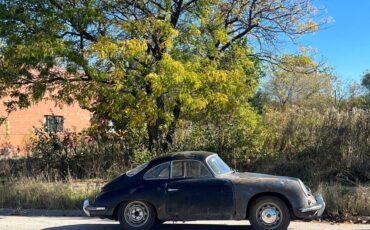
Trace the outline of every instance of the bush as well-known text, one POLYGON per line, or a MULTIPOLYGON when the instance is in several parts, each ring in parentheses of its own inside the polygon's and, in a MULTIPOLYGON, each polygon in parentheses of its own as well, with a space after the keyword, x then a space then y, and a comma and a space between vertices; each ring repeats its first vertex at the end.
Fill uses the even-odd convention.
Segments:
POLYGON ((39 130, 36 134, 35 138, 28 143, 28 157, 19 159, 9 159, 0 161, 0 178, 33 178, 42 179, 46 181, 54 181, 76 179, 102 178, 109 179, 114 177, 154 156, 144 148, 141 148, 139 138, 137 143, 133 144, 131 139, 124 135, 110 134, 96 132, 79 134, 67 131, 59 134, 50 134, 39 130))

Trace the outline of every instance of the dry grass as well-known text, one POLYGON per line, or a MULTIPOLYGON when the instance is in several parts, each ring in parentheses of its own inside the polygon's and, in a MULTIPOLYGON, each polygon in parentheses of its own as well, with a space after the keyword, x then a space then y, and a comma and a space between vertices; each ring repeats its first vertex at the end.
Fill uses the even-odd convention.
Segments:
POLYGON ((345 218, 351 216, 370 216, 370 186, 359 185, 355 187, 349 187, 337 184, 333 184, 329 185, 321 184, 318 190, 323 196, 327 204, 326 213, 329 217, 338 217, 345 218))
POLYGON ((66 209, 64 210, 80 209, 83 201, 86 198, 92 198, 97 193, 98 189, 94 184, 81 184, 74 182, 69 182, 65 183, 61 182, 53 182, 51 183, 25 179, 17 182, 7 182, 1 185, 0 186, 0 208, 34 209, 66 209))

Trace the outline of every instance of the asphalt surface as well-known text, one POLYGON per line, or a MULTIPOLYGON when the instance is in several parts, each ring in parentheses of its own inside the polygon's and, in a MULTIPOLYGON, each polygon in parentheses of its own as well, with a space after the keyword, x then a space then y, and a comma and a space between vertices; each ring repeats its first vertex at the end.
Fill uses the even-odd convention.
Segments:
MULTIPOLYGON (((117 222, 92 218, 82 217, 32 217, 10 216, 0 216, 0 230, 122 230, 117 222)), ((197 221, 195 222, 177 223, 167 222, 154 228, 153 230, 253 230, 247 221, 197 221)), ((312 222, 292 222, 289 228, 291 230, 360 230, 370 230, 370 225, 340 224, 336 224, 312 222)))

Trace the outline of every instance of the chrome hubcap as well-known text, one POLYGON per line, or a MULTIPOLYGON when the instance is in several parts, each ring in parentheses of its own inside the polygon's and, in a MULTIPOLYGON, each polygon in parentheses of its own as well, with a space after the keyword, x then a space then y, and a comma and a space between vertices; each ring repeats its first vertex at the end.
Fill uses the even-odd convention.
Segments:
POLYGON ((258 221, 261 225, 272 228, 276 227, 280 224, 281 220, 281 212, 279 208, 273 204, 263 204, 257 209, 257 213, 258 221))
POLYGON ((128 204, 125 209, 125 213, 124 216, 126 221, 130 226, 135 227, 140 227, 144 225, 148 221, 149 217, 149 211, 147 205, 141 202, 137 201, 136 201, 128 204))
POLYGON ((276 222, 277 218, 278 218, 276 209, 272 208, 267 208, 262 211, 261 216, 262 220, 266 223, 271 224, 275 222, 276 222))

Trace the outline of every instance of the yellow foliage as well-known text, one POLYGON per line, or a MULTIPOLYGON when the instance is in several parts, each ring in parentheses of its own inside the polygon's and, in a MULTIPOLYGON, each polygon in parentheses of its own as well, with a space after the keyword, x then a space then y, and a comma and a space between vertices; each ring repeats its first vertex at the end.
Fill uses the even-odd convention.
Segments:
POLYGON ((146 80, 149 80, 151 82, 152 86, 153 93, 157 95, 161 94, 163 90, 163 87, 161 83, 161 78, 158 74, 152 73, 151 73, 146 76, 146 80))
POLYGON ((194 102, 191 104, 191 108, 194 110, 202 110, 206 108, 208 104, 208 101, 204 99, 193 99, 192 101, 194 102))
POLYGON ((122 46, 121 50, 126 57, 133 57, 147 50, 147 42, 146 40, 138 39, 129 39, 122 42, 122 46))
POLYGON ((215 103, 220 106, 222 107, 226 107, 228 105, 229 101, 228 96, 225 94, 217 92, 216 94, 215 92, 214 99, 215 103))
POLYGON ((113 41, 106 37, 102 37, 98 42, 94 44, 90 47, 89 54, 96 54, 100 60, 104 60, 110 58, 119 58, 117 57, 126 58, 131 58, 143 53, 147 50, 147 41, 140 39, 130 39, 123 41, 113 41))
POLYGON ((208 81, 218 83, 222 83, 227 81, 228 80, 228 76, 226 71, 220 70, 213 70, 209 72, 208 77, 208 81))
POLYGON ((217 30, 214 32, 214 36, 217 42, 218 40, 221 43, 227 43, 229 40, 227 33, 225 30, 217 30))
POLYGON ((199 36, 201 35, 201 31, 193 24, 191 24, 188 29, 190 34, 193 36, 199 36))

